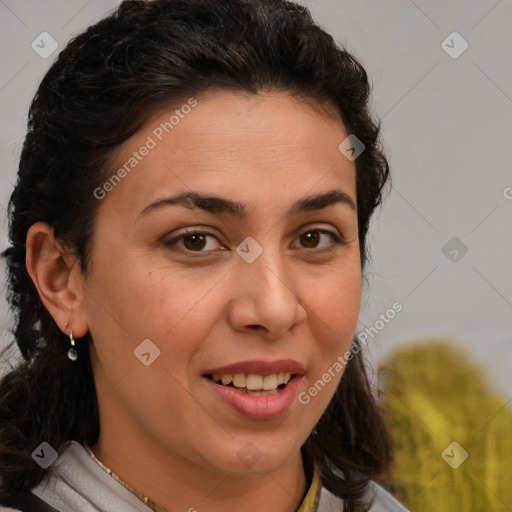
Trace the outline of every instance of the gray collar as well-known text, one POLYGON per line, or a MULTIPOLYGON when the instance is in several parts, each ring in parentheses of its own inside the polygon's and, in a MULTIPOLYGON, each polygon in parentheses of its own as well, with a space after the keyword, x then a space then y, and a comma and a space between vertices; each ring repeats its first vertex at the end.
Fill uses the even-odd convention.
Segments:
MULTIPOLYGON (((35 495, 59 511, 86 512, 109 512, 121 510, 125 512, 148 512, 152 510, 127 489, 104 471, 89 455, 82 445, 71 440, 68 446, 50 468, 47 477, 38 485, 32 491, 35 495)), ((371 481, 365 499, 373 500, 373 504, 369 512, 409 512, 399 502, 380 486, 371 481)), ((322 486, 317 512, 341 512, 343 501, 322 486)))

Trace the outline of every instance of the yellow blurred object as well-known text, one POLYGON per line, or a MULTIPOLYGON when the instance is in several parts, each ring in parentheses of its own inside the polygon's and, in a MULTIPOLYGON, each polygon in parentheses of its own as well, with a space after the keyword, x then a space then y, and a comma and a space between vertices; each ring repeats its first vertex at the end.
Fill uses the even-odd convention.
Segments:
POLYGON ((482 369, 468 359, 464 348, 450 340, 433 340, 416 341, 396 349, 379 367, 380 386, 384 393, 383 405, 388 415, 396 450, 395 475, 399 485, 398 496, 413 512, 497 512, 512 510, 512 413, 510 400, 502 396, 487 384, 482 369))

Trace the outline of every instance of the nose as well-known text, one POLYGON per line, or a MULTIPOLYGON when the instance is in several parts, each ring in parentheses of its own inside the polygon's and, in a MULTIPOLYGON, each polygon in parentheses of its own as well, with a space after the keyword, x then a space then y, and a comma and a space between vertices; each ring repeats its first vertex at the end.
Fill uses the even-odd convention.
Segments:
POLYGON ((241 260, 237 261, 232 275, 233 283, 233 298, 230 302, 228 317, 232 328, 238 332, 259 330, 268 339, 277 339, 283 336, 294 326, 304 321, 306 317, 306 312, 300 301, 297 283, 291 275, 290 270, 279 256, 264 250, 256 260, 251 263, 241 260))

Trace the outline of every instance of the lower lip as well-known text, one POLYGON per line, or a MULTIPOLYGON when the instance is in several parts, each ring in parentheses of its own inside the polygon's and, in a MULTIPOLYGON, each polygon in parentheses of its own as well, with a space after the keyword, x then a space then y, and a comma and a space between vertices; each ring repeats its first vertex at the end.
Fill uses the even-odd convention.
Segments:
POLYGON ((269 420, 277 417, 283 414, 292 404, 295 400, 304 375, 294 375, 280 392, 272 395, 263 395, 259 396, 249 395, 237 390, 233 387, 218 384, 206 377, 202 377, 206 383, 217 395, 221 400, 237 412, 247 418, 254 420, 269 420))

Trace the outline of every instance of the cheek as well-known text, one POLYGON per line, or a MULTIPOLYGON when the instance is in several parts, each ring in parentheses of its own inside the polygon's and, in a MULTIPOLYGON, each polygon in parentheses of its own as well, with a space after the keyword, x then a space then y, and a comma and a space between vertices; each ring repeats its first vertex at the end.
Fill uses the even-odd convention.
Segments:
POLYGON ((309 289, 306 302, 311 309, 310 313, 313 320, 322 326, 331 335, 325 337, 326 342, 337 344, 343 346, 348 337, 351 340, 356 329, 361 305, 361 269, 356 263, 338 271, 331 271, 328 279, 318 280, 315 287, 311 281, 308 286, 309 289))
POLYGON ((197 315, 198 305, 204 287, 191 284, 172 269, 163 269, 137 258, 131 258, 126 254, 114 262, 104 261, 102 266, 98 261, 88 287, 85 297, 90 332, 95 343, 95 349, 102 365, 112 369, 112 380, 118 379, 121 369, 139 368, 141 364, 134 353, 144 340, 150 339, 160 352, 160 363, 168 358, 173 362, 172 367, 173 371, 179 369, 194 350, 193 341, 201 337, 198 331, 204 323, 199 321, 189 321, 190 315, 197 315))
POLYGON ((310 299, 308 304, 311 308, 308 312, 314 337, 314 344, 310 348, 310 359, 312 363, 303 388, 306 394, 303 401, 298 401, 304 404, 309 403, 319 415, 327 406, 335 391, 344 372, 346 361, 346 354, 350 349, 357 326, 359 316, 361 299, 361 273, 359 265, 355 264, 341 271, 333 273, 331 279, 322 286, 318 286, 315 293, 310 293, 310 299))
POLYGON ((208 282, 201 282, 173 268, 158 268, 141 260, 134 259, 133 261, 126 260, 115 268, 106 268, 102 276, 97 278, 98 288, 108 295, 104 298, 115 313, 115 319, 121 327, 126 329, 136 337, 164 336, 178 328, 183 328, 182 321, 191 313, 197 310, 197 306, 208 287, 208 282))

